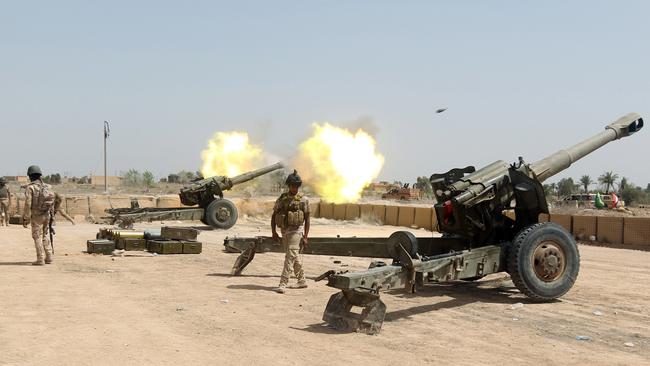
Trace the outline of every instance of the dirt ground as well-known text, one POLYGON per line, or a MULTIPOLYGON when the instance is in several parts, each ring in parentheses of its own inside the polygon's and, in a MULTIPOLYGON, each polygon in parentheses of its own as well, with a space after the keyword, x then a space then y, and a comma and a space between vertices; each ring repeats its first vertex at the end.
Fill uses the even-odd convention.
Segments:
MULTIPOLYGON (((277 253, 258 255, 240 278, 228 274, 237 255, 222 252, 225 235, 267 235, 268 222, 248 220, 227 231, 204 231, 199 238, 204 244, 203 254, 114 258, 84 254, 86 240, 93 238, 100 225, 58 225, 55 263, 44 267, 29 266, 35 255, 29 232, 18 225, 0 230, 0 365, 194 365, 209 364, 366 365, 422 364, 487 365, 559 364, 578 365, 648 365, 650 361, 650 252, 580 245, 583 267, 574 289, 557 302, 539 304, 528 301, 513 286, 507 274, 496 274, 475 283, 458 283, 430 286, 415 295, 397 292, 381 295, 389 308, 381 334, 373 336, 336 332, 320 321, 327 300, 336 290, 310 280, 308 290, 291 289, 284 296, 271 291, 278 283, 283 257, 277 253), (579 341, 575 336, 588 336, 591 340, 579 341), (512 310, 515 303, 523 303, 523 307, 512 310)), ((331 222, 317 218, 313 224, 312 236, 386 236, 398 228, 331 222)), ((366 269, 370 259, 304 256, 306 272, 312 278, 330 269, 342 268, 332 260, 339 259, 350 269, 366 269)), ((432 235, 424 231, 412 230, 419 235, 432 235)))

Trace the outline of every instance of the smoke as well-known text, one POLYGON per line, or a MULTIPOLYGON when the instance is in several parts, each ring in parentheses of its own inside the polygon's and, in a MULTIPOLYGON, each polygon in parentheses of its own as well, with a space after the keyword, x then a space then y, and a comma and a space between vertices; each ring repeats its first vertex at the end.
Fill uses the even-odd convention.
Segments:
MULTIPOLYGON (((311 133, 298 144, 298 149, 289 160, 265 151, 261 146, 251 142, 247 132, 217 132, 209 142, 207 147, 202 153, 203 163, 202 172, 205 177, 220 175, 233 176, 280 161, 284 163, 287 172, 297 168, 306 185, 314 189, 317 194, 325 200, 338 203, 358 201, 364 188, 378 177, 384 163, 384 156, 378 152, 375 137, 379 129, 370 117, 362 116, 355 120, 342 123, 338 126, 327 123, 313 123, 311 133)), ((286 175, 286 172, 275 172, 252 182, 241 188, 256 190, 263 184, 277 190, 286 175)), ((257 137, 268 135, 269 131, 262 127, 255 133, 257 137)))
POLYGON ((316 190, 317 194, 326 201, 338 203, 358 201, 364 188, 378 176, 384 164, 384 157, 376 149, 376 141, 371 135, 362 129, 352 130, 334 126, 326 122, 322 124, 313 123, 311 136, 299 145, 299 151, 294 163, 305 181, 316 190))
POLYGON ((380 129, 371 117, 363 115, 354 120, 341 123, 341 127, 351 131, 356 131, 361 130, 374 138, 378 136, 380 129))

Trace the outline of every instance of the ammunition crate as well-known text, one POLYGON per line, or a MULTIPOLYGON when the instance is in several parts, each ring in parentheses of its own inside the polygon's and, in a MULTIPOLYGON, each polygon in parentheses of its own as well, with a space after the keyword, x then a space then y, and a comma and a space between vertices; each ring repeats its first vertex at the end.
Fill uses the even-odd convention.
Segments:
POLYGON ((183 254, 183 243, 179 241, 173 240, 167 240, 163 239, 161 240, 151 240, 147 241, 147 250, 150 252, 160 254, 183 254))
POLYGON ((128 251, 142 251, 146 250, 146 242, 144 239, 136 238, 119 238, 116 242, 116 249, 122 249, 128 251))
POLYGON ((16 215, 9 217, 9 224, 17 225, 21 225, 23 224, 23 220, 22 216, 16 215))
POLYGON ((198 235, 198 230, 193 228, 185 227, 172 227, 166 226, 161 228, 161 235, 163 239, 184 240, 196 240, 198 235))
POLYGON ((183 254, 200 254, 202 251, 202 244, 201 242, 193 241, 183 241, 183 254))
POLYGON ((98 240, 87 240, 87 253, 99 253, 107 255, 110 255, 116 248, 115 242, 111 240, 102 239, 98 240))

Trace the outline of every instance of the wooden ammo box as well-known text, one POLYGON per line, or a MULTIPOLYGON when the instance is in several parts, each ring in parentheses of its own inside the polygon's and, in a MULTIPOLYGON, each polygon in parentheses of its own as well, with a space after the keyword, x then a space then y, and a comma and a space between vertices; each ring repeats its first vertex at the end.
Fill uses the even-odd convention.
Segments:
POLYGON ((101 239, 97 240, 87 240, 87 253, 99 253, 109 255, 115 250, 115 242, 112 240, 101 239))
POLYGON ((161 228, 161 235, 163 239, 188 240, 196 240, 198 235, 198 230, 188 227, 172 227, 166 226, 161 228))
POLYGON ((200 242, 195 241, 191 241, 185 240, 187 241, 182 241, 183 249, 183 254, 200 254, 202 251, 202 243, 200 242))
POLYGON ((183 254, 183 243, 179 241, 173 240, 168 240, 162 239, 160 240, 149 240, 147 243, 147 250, 150 252, 160 254, 183 254))
POLYGON ((122 249, 128 251, 142 251, 146 250, 146 241, 141 238, 119 238, 116 242, 116 249, 122 249))

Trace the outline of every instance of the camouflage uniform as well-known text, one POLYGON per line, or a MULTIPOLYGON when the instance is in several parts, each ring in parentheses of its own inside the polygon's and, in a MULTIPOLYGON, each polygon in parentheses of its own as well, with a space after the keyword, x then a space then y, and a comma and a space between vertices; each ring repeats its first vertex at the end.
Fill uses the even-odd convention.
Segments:
POLYGON ((73 218, 71 218, 63 208, 61 208, 62 202, 63 204, 64 197, 63 197, 57 193, 55 193, 55 200, 52 213, 52 217, 54 220, 54 217, 58 214, 59 214, 74 225, 75 225, 75 222, 73 218))
POLYGON ((0 184, 0 226, 4 225, 9 226, 9 219, 10 193, 7 186, 3 184, 0 184))
POLYGON ((292 272, 293 271, 298 281, 298 286, 302 288, 306 286, 302 263, 302 259, 299 255, 301 242, 303 237, 303 226, 304 222, 310 215, 308 199, 299 193, 294 196, 289 193, 283 193, 277 200, 274 207, 274 214, 276 218, 276 224, 281 228, 282 240, 285 250, 285 257, 284 266, 279 285, 280 288, 286 287, 292 272), (297 218, 299 210, 302 214, 302 220, 297 218))
POLYGON ((49 222, 52 214, 50 211, 43 213, 36 207, 39 197, 42 193, 42 186, 44 183, 39 179, 26 186, 26 199, 23 214, 24 223, 31 223, 32 238, 34 239, 37 257, 35 264, 51 263, 53 254, 52 245, 49 236, 49 222))

